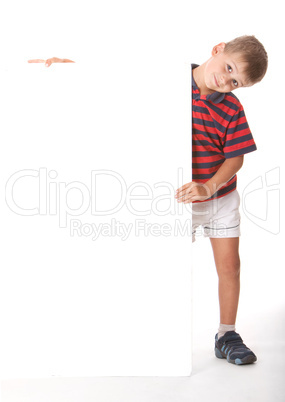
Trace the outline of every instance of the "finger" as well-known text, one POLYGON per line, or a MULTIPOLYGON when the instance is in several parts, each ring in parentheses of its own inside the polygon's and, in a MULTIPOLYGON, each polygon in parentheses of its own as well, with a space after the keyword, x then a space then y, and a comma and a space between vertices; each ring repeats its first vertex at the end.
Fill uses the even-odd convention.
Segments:
POLYGON ((186 194, 182 191, 178 193, 176 193, 175 198, 179 199, 185 195, 186 194))
POLYGON ((55 57, 51 58, 50 58, 46 60, 46 64, 47 62, 50 66, 52 63, 60 62, 60 59, 59 59, 55 57))
POLYGON ((197 195, 190 195, 184 198, 184 201, 181 201, 185 204, 196 201, 204 201, 208 199, 208 196, 203 196, 199 195, 195 194, 197 195))
POLYGON ((186 189, 191 183, 186 183, 186 184, 182 186, 177 190, 176 191, 176 192, 180 192, 186 189))
POLYGON ((189 191, 184 195, 183 195, 176 201, 186 203, 192 202, 198 200, 203 200, 207 198, 207 196, 203 196, 196 191, 196 186, 192 186, 191 191, 189 191))
POLYGON ((33 60, 28 60, 28 63, 41 63, 45 62, 45 60, 39 59, 31 59, 33 60))
POLYGON ((183 195, 177 199, 177 202, 182 203, 183 203, 187 200, 193 196, 193 195, 188 193, 188 194, 183 195))
POLYGON ((183 202, 183 201, 187 195, 188 196, 190 193, 189 192, 187 193, 183 192, 185 193, 181 193, 180 195, 175 196, 176 199, 183 202))
POLYGON ((175 196, 178 197, 182 196, 184 193, 184 188, 183 187, 185 186, 182 187, 177 190, 176 189, 176 193, 175 196))
POLYGON ((198 198, 199 198, 199 197, 191 195, 183 197, 183 199, 179 199, 178 202, 185 204, 190 203, 194 201, 198 198))
POLYGON ((194 200, 190 199, 187 199, 183 201, 183 204, 187 204, 192 202, 194 200))
POLYGON ((194 186, 190 184, 191 185, 189 185, 185 188, 182 190, 182 189, 178 191, 177 192, 175 196, 177 198, 179 198, 188 194, 192 192, 190 191, 192 191, 194 186))

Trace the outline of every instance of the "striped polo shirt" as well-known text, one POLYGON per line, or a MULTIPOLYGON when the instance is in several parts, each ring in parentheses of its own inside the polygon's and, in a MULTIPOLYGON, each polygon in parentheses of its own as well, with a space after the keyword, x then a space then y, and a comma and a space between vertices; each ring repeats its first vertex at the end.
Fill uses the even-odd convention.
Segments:
MULTIPOLYGON (((204 183, 214 176, 217 171, 225 160, 231 158, 245 154, 256 150, 256 146, 246 119, 243 107, 236 96, 232 92, 224 93, 215 92, 209 95, 201 95, 192 75, 192 182, 204 183)), ((193 201, 196 202, 205 202, 217 198, 223 197, 236 189, 237 179, 236 174, 210 198, 204 201, 193 201)), ((192 70, 199 66, 196 64, 192 64, 192 70)))

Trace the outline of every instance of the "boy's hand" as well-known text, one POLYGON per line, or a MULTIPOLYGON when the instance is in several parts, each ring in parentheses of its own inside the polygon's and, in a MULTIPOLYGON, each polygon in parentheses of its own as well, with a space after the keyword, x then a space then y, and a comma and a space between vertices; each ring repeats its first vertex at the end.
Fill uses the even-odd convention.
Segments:
POLYGON ((195 201, 203 201, 211 197, 212 193, 211 195, 210 189, 207 185, 202 183, 191 182, 186 184, 179 188, 176 192, 175 199, 176 197, 178 202, 183 202, 184 204, 189 203, 195 201))
POLYGON ((178 202, 189 203, 195 201, 203 201, 209 198, 214 194, 232 178, 237 172, 241 167, 243 163, 244 156, 242 155, 225 160, 217 171, 212 178, 205 183, 201 183, 191 182, 184 185, 176 191, 175 197, 178 202))
POLYGON ((53 63, 61 63, 70 62, 74 63, 74 61, 66 59, 61 59, 54 57, 46 60, 40 59, 36 59, 28 60, 28 63, 45 63, 45 66, 48 67, 53 63))

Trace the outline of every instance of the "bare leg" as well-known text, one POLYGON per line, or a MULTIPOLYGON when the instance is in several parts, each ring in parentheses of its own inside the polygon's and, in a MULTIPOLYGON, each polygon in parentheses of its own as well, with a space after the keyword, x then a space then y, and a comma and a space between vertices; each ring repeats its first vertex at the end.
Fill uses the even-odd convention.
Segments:
POLYGON ((240 287, 240 263, 238 247, 239 249, 239 237, 234 238, 210 238, 211 242, 218 276, 219 278, 219 292, 220 314, 220 323, 226 324, 228 325, 235 324, 238 306, 240 287))

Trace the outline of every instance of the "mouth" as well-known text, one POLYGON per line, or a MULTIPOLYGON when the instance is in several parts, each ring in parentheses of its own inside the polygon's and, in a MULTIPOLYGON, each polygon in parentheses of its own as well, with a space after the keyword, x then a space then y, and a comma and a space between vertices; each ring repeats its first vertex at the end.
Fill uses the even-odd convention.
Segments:
POLYGON ((219 87, 219 85, 215 75, 214 76, 215 82, 217 87, 219 87))

